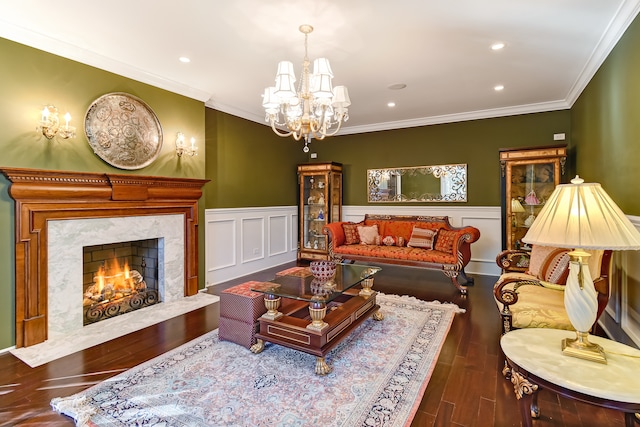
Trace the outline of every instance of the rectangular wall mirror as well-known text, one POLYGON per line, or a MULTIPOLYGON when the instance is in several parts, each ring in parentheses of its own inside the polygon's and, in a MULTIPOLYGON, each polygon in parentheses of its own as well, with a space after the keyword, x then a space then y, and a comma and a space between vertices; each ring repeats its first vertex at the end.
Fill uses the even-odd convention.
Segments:
POLYGON ((467 164, 451 164, 445 165, 389 168, 383 169, 371 169, 367 171, 368 195, 368 202, 467 202, 467 164))

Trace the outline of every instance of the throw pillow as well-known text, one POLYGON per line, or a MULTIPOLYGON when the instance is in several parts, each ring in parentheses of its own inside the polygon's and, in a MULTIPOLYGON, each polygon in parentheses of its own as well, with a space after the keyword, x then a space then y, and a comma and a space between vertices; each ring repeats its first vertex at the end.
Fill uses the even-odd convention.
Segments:
POLYGON ((408 247, 412 247, 429 249, 433 249, 433 242, 436 235, 438 231, 418 227, 414 225, 409 242, 407 244, 408 247))
POLYGON ((568 249, 564 249, 558 248, 548 254, 540 271, 541 279, 547 282, 560 285, 565 285, 569 272, 569 260, 568 249))
POLYGON ((453 254, 453 249, 454 245, 457 241, 457 231, 448 230, 444 229, 440 229, 438 232, 434 247, 434 250, 450 254, 453 254))
POLYGON ((386 236, 382 239, 382 243, 387 246, 401 246, 401 243, 402 237, 386 236))
POLYGON ((357 228, 359 236, 360 242, 361 244, 370 245, 374 245, 376 241, 376 236, 379 236, 378 231, 378 225, 366 226, 362 226, 358 225, 357 228))
POLYGON ((359 234, 357 229, 358 225, 362 225, 362 223, 343 223, 342 227, 344 231, 345 237, 345 245, 359 244, 360 242, 359 234))
POLYGON ((530 262, 528 271, 526 273, 535 277, 541 280, 545 280, 544 275, 543 268, 547 259, 547 257, 556 251, 561 248, 539 245, 533 245, 530 256, 530 262))

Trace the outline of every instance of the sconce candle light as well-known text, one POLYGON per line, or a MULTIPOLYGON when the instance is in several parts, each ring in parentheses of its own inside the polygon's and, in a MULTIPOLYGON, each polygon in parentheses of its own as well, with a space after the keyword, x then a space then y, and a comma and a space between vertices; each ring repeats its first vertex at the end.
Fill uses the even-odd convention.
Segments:
POLYGON ((195 138, 192 137, 190 140, 190 144, 189 148, 186 144, 185 139, 184 133, 178 131, 176 139, 176 153, 178 157, 182 157, 183 154, 186 154, 190 156, 197 156, 198 152, 198 148, 195 144, 195 138))
POLYGON ((53 137, 57 136, 63 139, 75 138, 76 131, 75 127, 70 126, 71 116, 68 112, 64 115, 65 122, 64 126, 60 126, 60 121, 58 115, 58 109, 52 105, 46 105, 43 109, 41 119, 37 128, 37 131, 42 133, 47 139, 51 140, 53 137))

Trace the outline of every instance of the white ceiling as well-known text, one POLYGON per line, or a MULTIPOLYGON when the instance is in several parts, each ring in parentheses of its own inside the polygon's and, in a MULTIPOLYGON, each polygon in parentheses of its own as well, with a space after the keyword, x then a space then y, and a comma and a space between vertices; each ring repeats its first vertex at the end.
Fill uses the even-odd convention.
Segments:
POLYGON ((0 36, 197 99, 216 109, 264 124, 261 97, 264 87, 272 85, 278 61, 286 59, 293 62, 299 75, 304 51, 304 37, 298 30, 299 24, 312 24, 316 30, 309 35, 309 58, 328 57, 334 70, 334 85, 347 85, 351 98, 350 117, 343 134, 570 108, 640 9, 640 0, 353 0, 345 1, 315 0, 111 0, 107 1, 61 0, 53 2, 0 0, 0 36), (498 40, 507 44, 501 51, 492 51, 490 45, 498 40), (387 87, 401 82, 408 86, 402 90, 392 90, 387 87), (180 55, 192 59, 188 65, 178 61, 180 55), (499 84, 505 87, 500 93, 492 89, 499 84), (389 100, 397 103, 395 108, 386 107, 389 100))

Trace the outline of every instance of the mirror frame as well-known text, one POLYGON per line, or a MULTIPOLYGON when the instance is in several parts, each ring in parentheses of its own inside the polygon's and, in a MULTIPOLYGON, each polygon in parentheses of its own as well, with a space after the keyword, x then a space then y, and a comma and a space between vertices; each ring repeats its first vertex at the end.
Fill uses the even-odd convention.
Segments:
POLYGON ((369 203, 392 203, 435 202, 467 202, 467 164, 448 164, 446 165, 439 165, 374 169, 367 169, 367 199, 369 203), (445 194, 435 193, 429 193, 405 195, 401 192, 389 199, 382 199, 379 186, 385 176, 396 175, 401 176, 414 176, 418 174, 427 175, 431 175, 439 179, 444 176, 450 176, 450 187, 451 191, 445 194))

